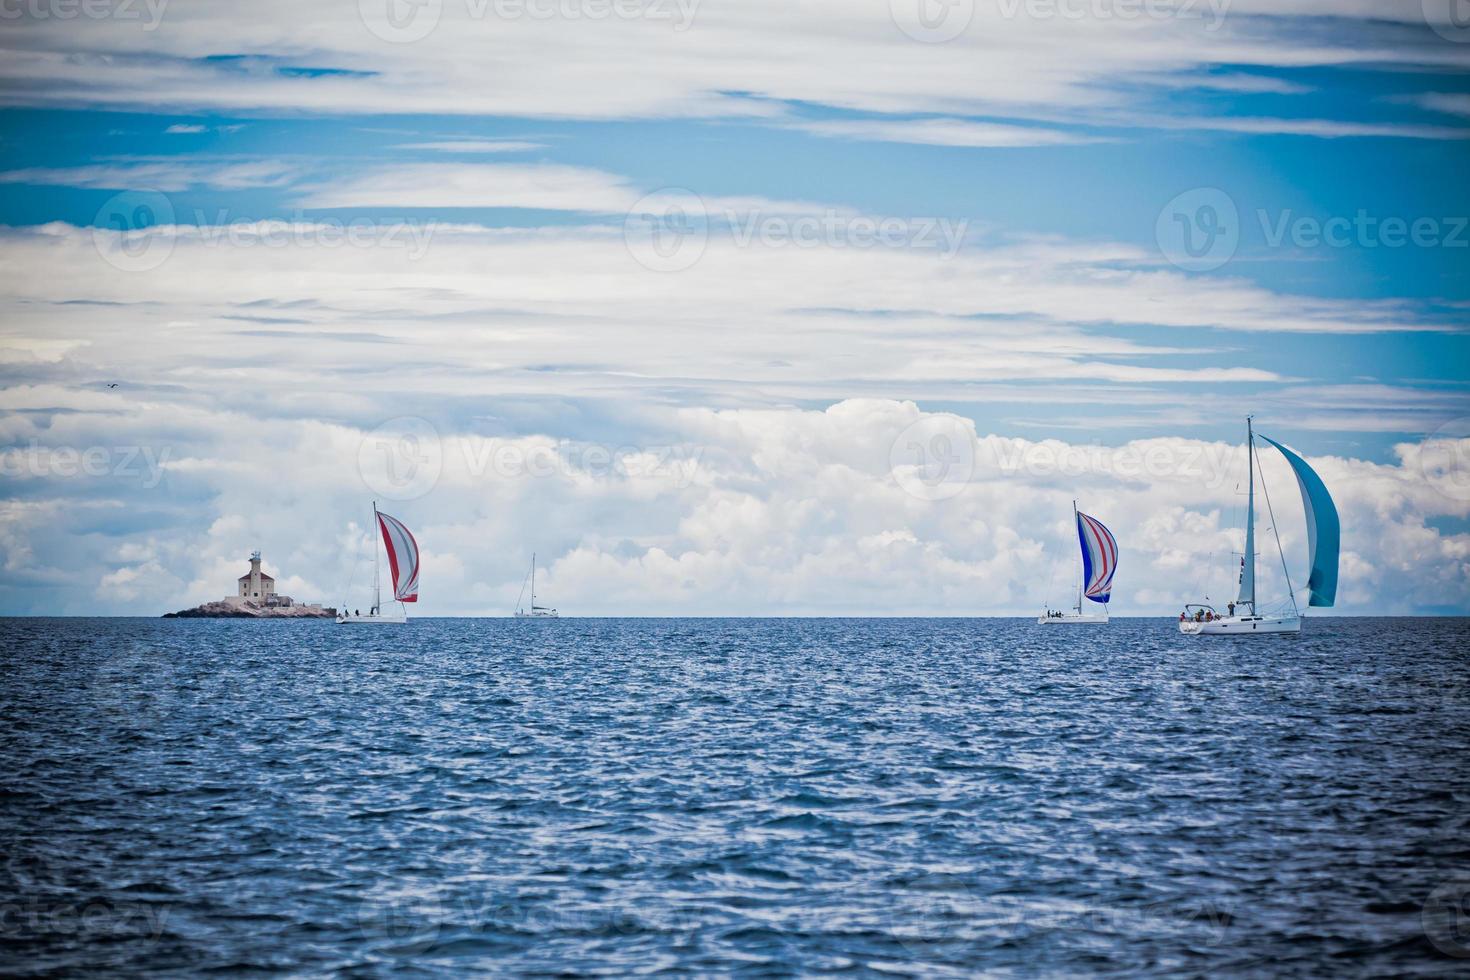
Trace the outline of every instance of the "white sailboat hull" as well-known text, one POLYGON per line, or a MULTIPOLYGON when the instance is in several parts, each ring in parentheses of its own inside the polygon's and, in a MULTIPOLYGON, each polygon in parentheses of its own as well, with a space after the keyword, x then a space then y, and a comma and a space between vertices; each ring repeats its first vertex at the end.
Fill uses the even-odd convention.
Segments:
POLYGON ((1184 635, 1239 636, 1254 636, 1272 634, 1296 634, 1301 632, 1301 618, 1293 613, 1273 616, 1222 617, 1207 621, 1183 620, 1179 622, 1179 630, 1184 635))
POLYGON ((1037 624, 1042 625, 1104 625, 1110 622, 1105 612, 1101 616, 1089 613, 1081 614, 1074 612, 1068 612, 1057 616, 1042 615, 1037 618, 1037 624))
POLYGON ((405 613, 389 613, 381 615, 369 615, 339 614, 335 621, 337 625, 400 625, 408 623, 408 618, 405 613))

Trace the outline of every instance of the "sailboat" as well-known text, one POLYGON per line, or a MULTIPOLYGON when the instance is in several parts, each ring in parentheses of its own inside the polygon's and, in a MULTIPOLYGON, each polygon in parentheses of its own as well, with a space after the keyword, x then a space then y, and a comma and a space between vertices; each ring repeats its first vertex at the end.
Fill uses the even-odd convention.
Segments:
POLYGON ((514 615, 517 618, 559 618, 559 613, 555 608, 538 605, 536 601, 535 581, 536 559, 535 553, 533 552, 529 576, 530 592, 530 606, 529 610, 522 608, 520 601, 525 594, 526 586, 524 582, 514 615))
POLYGON ((1078 588, 1074 611, 1047 611, 1036 620, 1041 625, 1099 625, 1108 623, 1107 604, 1110 600, 1112 581, 1117 568, 1118 546, 1113 534, 1096 518, 1078 511, 1074 500, 1074 517, 1081 547, 1083 572, 1078 588), (1083 598, 1103 606, 1099 613, 1090 607, 1084 611, 1083 598))
POLYGON ((393 600, 399 603, 398 611, 384 611, 382 607, 380 581, 380 569, 376 541, 374 547, 374 586, 373 603, 367 615, 347 611, 345 604, 335 620, 338 625, 406 624, 408 620, 405 603, 417 602, 420 566, 418 546, 411 532, 397 519, 377 510, 375 501, 373 507, 374 521, 380 531, 384 549, 387 555, 393 587, 393 600))
MULTIPOLYGON (((1255 571, 1255 528, 1254 495, 1258 458, 1252 417, 1247 417, 1248 488, 1244 551, 1241 557, 1238 596, 1223 616, 1208 604, 1188 604, 1181 615, 1178 629, 1187 635, 1299 634, 1302 618, 1279 537, 1275 535, 1287 586, 1291 610, 1262 613, 1258 607, 1255 571)), ((1340 523, 1336 507, 1322 480, 1303 458, 1280 443, 1263 435, 1258 438, 1276 448, 1285 458, 1295 474, 1303 501, 1307 528, 1310 569, 1308 581, 1309 607, 1330 607, 1334 605, 1339 563, 1340 523)), ((1262 484, 1275 533, 1276 522, 1264 480, 1262 484)))

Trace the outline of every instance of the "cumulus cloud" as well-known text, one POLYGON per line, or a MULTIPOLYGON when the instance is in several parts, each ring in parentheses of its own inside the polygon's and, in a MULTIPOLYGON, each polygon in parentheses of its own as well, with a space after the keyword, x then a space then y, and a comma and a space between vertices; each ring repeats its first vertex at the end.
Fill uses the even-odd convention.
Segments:
MULTIPOLYGON (((820 409, 660 409, 626 417, 611 444, 558 431, 496 437, 444 428, 406 446, 382 430, 264 418, 168 398, 108 395, 107 408, 65 412, 74 390, 31 392, 53 405, 53 415, 28 431, 51 446, 151 444, 167 461, 165 481, 151 490, 118 465, 93 475, 43 473, 29 493, 35 504, 0 509, 0 537, 9 544, 3 577, 11 611, 159 612, 227 594, 250 549, 263 548, 270 568, 298 599, 365 601, 370 544, 368 498, 412 526, 425 554, 421 614, 506 614, 514 603, 531 549, 542 557, 542 596, 574 614, 818 613, 1023 614, 1066 601, 1077 569, 1070 500, 1108 521, 1123 546, 1114 613, 1170 613, 1182 602, 1227 595, 1234 580, 1244 459, 1239 445, 1173 437, 1109 444, 1027 440, 983 434, 967 419, 893 400, 851 399, 820 409), (47 585, 41 554, 62 557, 73 575, 47 585), (226 465, 189 467, 173 462, 205 457, 226 465), (108 531, 98 534, 97 509, 109 511, 108 531), (944 435, 943 456, 932 455, 934 435, 944 435)), ((1435 529, 1436 520, 1470 516, 1460 485, 1426 477, 1419 443, 1406 443, 1390 464, 1315 454, 1303 447, 1336 496, 1345 529, 1340 611, 1359 613, 1463 608, 1470 599, 1470 535, 1435 529)), ((1284 548, 1299 583, 1305 562, 1305 533, 1290 474, 1279 460, 1262 455, 1284 548)), ((1262 563, 1262 594, 1281 600, 1285 589, 1274 561, 1262 563)))

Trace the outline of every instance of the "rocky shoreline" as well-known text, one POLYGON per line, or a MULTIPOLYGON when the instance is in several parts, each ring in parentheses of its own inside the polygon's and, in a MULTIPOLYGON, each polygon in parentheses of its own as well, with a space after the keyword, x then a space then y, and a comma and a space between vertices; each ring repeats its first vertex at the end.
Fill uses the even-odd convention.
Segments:
POLYGON ((283 606, 262 606, 249 602, 234 602, 213 601, 192 608, 166 614, 161 618, 201 618, 282 619, 335 619, 336 609, 301 605, 283 606))

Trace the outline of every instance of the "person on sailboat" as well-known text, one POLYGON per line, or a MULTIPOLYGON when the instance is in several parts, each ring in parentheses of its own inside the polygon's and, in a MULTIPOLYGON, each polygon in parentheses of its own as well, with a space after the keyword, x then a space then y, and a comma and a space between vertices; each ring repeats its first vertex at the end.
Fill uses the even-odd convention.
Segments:
POLYGON ((1232 601, 1228 603, 1228 611, 1230 617, 1234 617, 1235 613, 1236 603, 1232 601))

